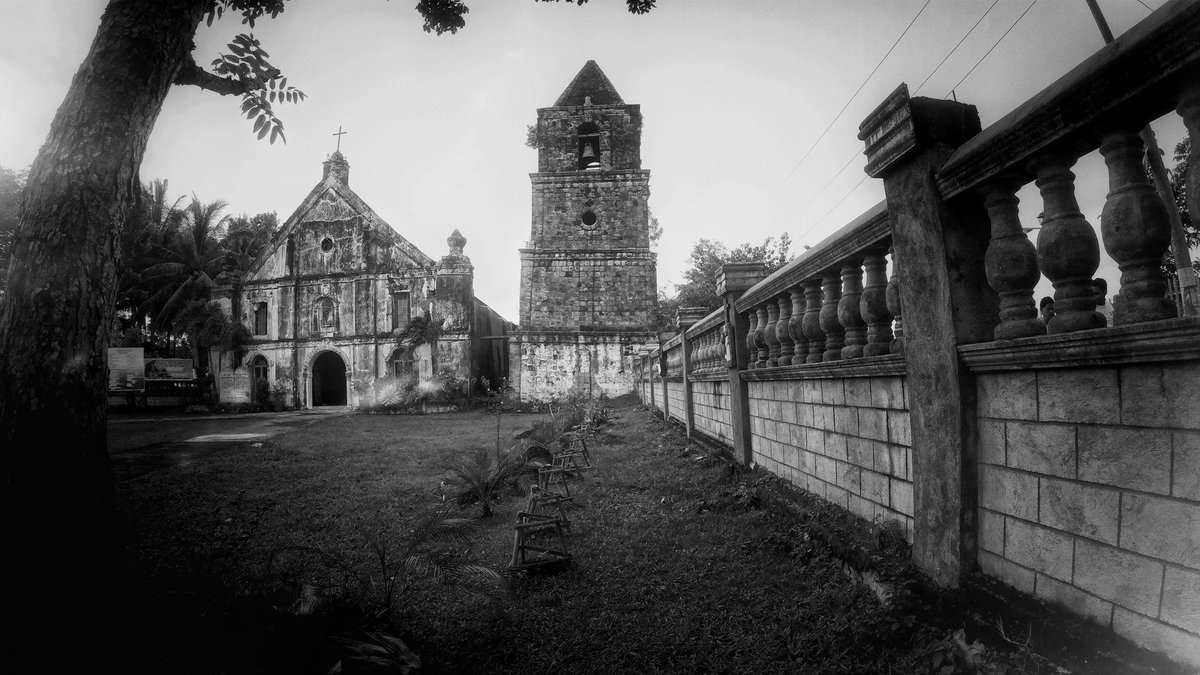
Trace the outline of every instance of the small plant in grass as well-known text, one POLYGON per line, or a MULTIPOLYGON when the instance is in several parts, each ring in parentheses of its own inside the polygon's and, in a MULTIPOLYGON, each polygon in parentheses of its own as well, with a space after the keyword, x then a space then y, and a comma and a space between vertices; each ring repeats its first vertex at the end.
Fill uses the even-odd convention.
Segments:
POLYGON ((492 516, 491 502, 505 485, 515 485, 526 471, 525 460, 521 454, 510 451, 502 451, 498 448, 475 448, 462 454, 446 467, 448 474, 445 482, 448 487, 457 491, 455 501, 462 506, 478 502, 482 508, 481 517, 487 518, 492 516))

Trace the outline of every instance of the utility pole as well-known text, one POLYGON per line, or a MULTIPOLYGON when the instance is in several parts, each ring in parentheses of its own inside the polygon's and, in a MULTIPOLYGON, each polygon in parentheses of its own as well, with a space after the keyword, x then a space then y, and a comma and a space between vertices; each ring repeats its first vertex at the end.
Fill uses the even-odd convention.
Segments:
MULTIPOLYGON (((1180 288, 1180 312, 1182 316, 1195 316, 1198 312, 1197 307, 1193 304, 1200 295, 1200 283, 1193 267, 1183 227, 1165 166, 1162 159, 1162 154, 1151 126, 1147 124, 1140 133, 1146 149, 1146 158, 1158 192, 1166 208, 1171 227, 1172 247, 1180 288)), ((1085 0, 1095 20, 1101 34, 1106 44, 1111 43, 1114 37, 1096 0, 1085 0)))

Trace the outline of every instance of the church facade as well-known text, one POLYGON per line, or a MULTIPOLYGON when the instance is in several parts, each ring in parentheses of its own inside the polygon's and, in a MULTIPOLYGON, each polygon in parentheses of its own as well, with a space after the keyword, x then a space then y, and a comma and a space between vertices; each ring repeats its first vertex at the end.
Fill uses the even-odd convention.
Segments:
POLYGON ((522 400, 545 401, 572 395, 618 395, 634 391, 632 366, 635 347, 655 339, 653 328, 657 304, 655 254, 649 250, 649 171, 641 168, 641 106, 626 104, 594 61, 587 62, 552 107, 538 109, 534 136, 538 151, 538 171, 532 174, 532 224, 529 244, 521 250, 520 323, 509 339, 510 382, 522 400))
POLYGON ((422 252, 384 221, 349 187, 349 162, 337 151, 324 164, 323 178, 272 238, 264 252, 237 285, 218 289, 215 299, 231 319, 242 324, 252 335, 242 354, 222 357, 221 373, 247 368, 253 398, 263 397, 263 387, 295 407, 358 406, 399 401, 418 389, 427 392, 442 387, 470 390, 486 377, 493 385, 508 372, 503 338, 511 325, 473 295, 473 265, 463 251, 467 241, 456 229, 447 240, 448 254, 436 260, 422 252))

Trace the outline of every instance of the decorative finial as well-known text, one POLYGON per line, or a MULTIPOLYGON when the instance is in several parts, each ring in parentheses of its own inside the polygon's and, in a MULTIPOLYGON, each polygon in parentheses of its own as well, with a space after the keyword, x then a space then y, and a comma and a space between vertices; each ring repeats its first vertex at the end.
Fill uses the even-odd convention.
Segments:
POLYGON ((451 256, 463 256, 463 251, 467 241, 467 240, 456 228, 447 240, 451 256))

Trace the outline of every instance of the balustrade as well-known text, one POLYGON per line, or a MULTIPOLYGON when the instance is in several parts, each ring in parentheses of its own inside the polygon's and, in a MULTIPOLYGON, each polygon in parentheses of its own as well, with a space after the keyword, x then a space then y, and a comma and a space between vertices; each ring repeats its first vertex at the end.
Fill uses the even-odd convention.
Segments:
POLYGON ((838 323, 844 328, 844 346, 840 353, 840 359, 862 358, 867 340, 866 335, 867 325, 862 315, 861 303, 863 270, 860 259, 855 258, 846 261, 841 270, 841 296, 837 308, 838 323))
POLYGON ((777 361, 780 366, 791 365, 794 352, 794 341, 790 335, 790 322, 792 302, 789 294, 785 293, 780 295, 777 299, 778 307, 778 322, 776 326, 776 337, 780 344, 779 355, 777 361))
POLYGON ((761 305, 756 309, 757 319, 757 327, 755 333, 755 341, 757 352, 756 368, 764 368, 768 366, 769 351, 769 347, 766 341, 766 333, 768 326, 768 315, 766 307, 761 305))
POLYGON ((746 340, 748 351, 748 360, 747 369, 753 369, 757 368, 758 338, 758 327, 757 312, 752 310, 747 313, 748 325, 746 340))
POLYGON ((985 257, 986 272, 989 284, 1000 296, 1000 323, 994 330, 994 339, 1013 339, 1046 333, 1046 326, 1039 318, 1034 299, 1034 289, 1040 277, 1036 248, 1025 234, 1019 220, 1017 190, 1020 185, 1012 181, 991 183, 984 188, 985 204, 991 223, 991 238, 985 257))
POLYGON ((886 307, 893 317, 893 337, 890 347, 890 354, 904 355, 904 332, 902 316, 902 309, 898 277, 900 264, 895 255, 894 248, 889 248, 889 254, 892 258, 892 273, 888 280, 886 291, 886 307))
MULTIPOLYGON (((776 303, 772 301, 765 304, 765 310, 767 314, 767 321, 764 331, 764 341, 767 345, 768 351, 766 362, 766 367, 775 367, 779 365, 778 360, 781 348, 777 335, 778 318, 778 307, 776 303)), ((760 312, 764 311, 764 308, 760 308, 760 312)))
POLYGON ((838 307, 841 297, 841 288, 842 280, 837 271, 831 269, 825 273, 822 279, 823 301, 819 316, 821 327, 825 334, 825 350, 822 355, 822 362, 841 360, 841 351, 844 345, 845 330, 838 319, 838 307))
POLYGON ((882 250, 869 251, 864 258, 865 275, 864 285, 860 301, 860 312, 867 325, 866 344, 862 351, 863 356, 876 356, 890 354, 893 335, 891 326, 893 317, 887 306, 886 293, 888 282, 886 271, 886 256, 882 250))
POLYGON ((805 312, 805 302, 803 286, 795 286, 789 292, 791 303, 791 313, 788 324, 788 332, 794 344, 792 363, 797 364, 806 363, 809 346, 808 339, 803 330, 803 323, 805 312))
POLYGON ((811 279, 804 282, 803 286, 806 302, 806 309, 803 320, 803 331, 808 340, 809 350, 806 363, 818 363, 822 361, 825 344, 825 334, 822 328, 820 318, 822 301, 821 296, 821 279, 811 279))

